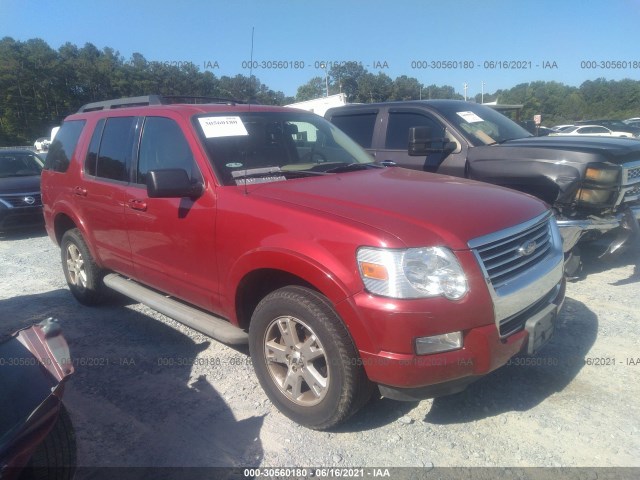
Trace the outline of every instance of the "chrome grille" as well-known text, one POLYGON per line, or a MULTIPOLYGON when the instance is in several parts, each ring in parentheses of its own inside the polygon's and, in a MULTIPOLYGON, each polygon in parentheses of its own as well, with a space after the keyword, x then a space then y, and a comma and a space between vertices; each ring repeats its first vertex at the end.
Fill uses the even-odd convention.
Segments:
POLYGON ((32 193, 28 194, 8 195, 0 195, 0 201, 1 201, 13 207, 29 207, 42 206, 42 202, 40 193, 32 193), (29 202, 29 198, 33 199, 32 203, 29 202))
POLYGON ((639 184, 630 189, 625 192, 625 200, 629 200, 633 197, 635 197, 640 196, 640 182, 639 184))
POLYGON ((640 167, 636 168, 633 168, 628 170, 627 176, 628 180, 631 180, 640 179, 640 167))
POLYGON ((492 284, 496 289, 505 284, 533 266, 548 253, 552 246, 549 222, 551 221, 547 218, 537 224, 516 232, 509 231, 506 235, 476 247, 475 250, 492 284))

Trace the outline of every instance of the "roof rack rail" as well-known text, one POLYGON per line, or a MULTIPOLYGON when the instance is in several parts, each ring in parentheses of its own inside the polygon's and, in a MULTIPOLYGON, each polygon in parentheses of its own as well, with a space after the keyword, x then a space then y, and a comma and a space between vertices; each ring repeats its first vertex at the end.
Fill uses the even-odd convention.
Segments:
POLYGON ((238 100, 218 97, 195 96, 185 95, 166 96, 154 95, 149 95, 145 96, 131 97, 89 103, 81 106, 77 113, 132 107, 154 105, 165 105, 181 103, 196 104, 218 103, 221 104, 233 105, 244 102, 238 100))

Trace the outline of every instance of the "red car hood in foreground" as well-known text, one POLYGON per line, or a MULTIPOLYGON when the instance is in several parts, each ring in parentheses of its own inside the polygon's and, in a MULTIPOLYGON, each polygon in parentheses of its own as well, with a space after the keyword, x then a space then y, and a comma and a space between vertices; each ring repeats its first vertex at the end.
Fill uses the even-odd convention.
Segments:
POLYGON ((547 210, 546 204, 536 198, 497 186, 451 177, 397 168, 385 168, 263 184, 250 187, 251 195, 268 198, 320 211, 383 230, 397 237, 408 246, 446 245, 454 249, 466 249, 469 240, 522 223, 533 218, 547 210))

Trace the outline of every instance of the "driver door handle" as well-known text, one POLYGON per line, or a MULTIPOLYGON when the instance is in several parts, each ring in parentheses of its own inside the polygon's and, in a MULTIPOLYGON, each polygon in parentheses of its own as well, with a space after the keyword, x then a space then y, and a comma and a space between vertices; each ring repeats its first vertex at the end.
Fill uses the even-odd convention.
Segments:
POLYGON ((78 186, 77 186, 73 188, 73 190, 74 194, 78 196, 87 196, 87 191, 85 188, 78 186))
POLYGON ((127 203, 128 207, 134 210, 142 211, 146 211, 147 209, 147 204, 145 201, 138 199, 129 199, 127 203))

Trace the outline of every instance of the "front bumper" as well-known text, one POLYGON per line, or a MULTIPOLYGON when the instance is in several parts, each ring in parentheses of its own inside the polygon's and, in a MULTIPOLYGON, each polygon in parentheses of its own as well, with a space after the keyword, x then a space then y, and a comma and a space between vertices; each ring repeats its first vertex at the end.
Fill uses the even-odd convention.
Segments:
POLYGON ((43 210, 42 206, 10 208, 4 208, 4 206, 0 205, 0 231, 5 231, 45 224, 44 223, 43 210))
POLYGON ((563 259, 560 235, 553 219, 546 212, 538 217, 508 229, 470 241, 470 250, 455 252, 467 276, 470 291, 459 301, 450 301, 442 297, 414 300, 396 300, 375 296, 363 292, 352 297, 354 310, 362 320, 358 325, 344 311, 339 311, 357 341, 361 361, 370 380, 378 384, 384 396, 401 400, 424 398, 453 393, 462 389, 471 382, 507 363, 510 358, 522 351, 534 354, 552 337, 556 318, 564 301, 566 282, 563 272, 563 259), (416 339, 458 332, 462 334, 462 347, 443 352, 417 355, 416 339), (521 257, 513 257, 515 248, 530 238, 536 238, 542 253, 533 263, 523 264, 521 257), (501 275, 491 261, 502 258, 499 267, 508 263, 510 276, 501 275), (363 346, 362 337, 372 339, 363 346), (505 255, 512 263, 504 262, 505 255))
MULTIPOLYGON (((421 323, 447 323, 452 331, 459 327, 463 334, 463 347, 457 350, 427 355, 417 355, 413 352, 403 352, 383 350, 374 353, 360 350, 360 360, 370 379, 379 385, 381 393, 386 397, 401 400, 415 400, 451 394, 460 391, 477 379, 504 365, 516 354, 530 350, 532 344, 530 330, 525 324, 518 330, 506 337, 501 336, 495 323, 463 329, 459 321, 463 312, 450 312, 451 318, 442 317, 441 322, 434 321, 441 315, 434 315, 436 308, 429 313, 397 312, 389 318, 390 326, 385 337, 391 342, 404 336, 404 344, 410 344, 418 337, 423 336, 426 332, 418 327, 421 323)), ((545 297, 543 302, 537 302, 520 313, 528 319, 534 319, 543 315, 555 319, 564 301, 566 283, 563 277, 552 291, 555 295, 545 297)), ((490 323, 493 318, 492 312, 486 312, 479 304, 475 312, 476 318, 486 318, 490 323)))
POLYGON ((590 218, 574 220, 560 219, 557 222, 563 241, 563 249, 565 253, 570 251, 578 242, 583 235, 590 231, 596 231, 602 233, 608 232, 618 228, 633 231, 634 227, 637 228, 640 217, 640 206, 633 206, 626 208, 617 214, 602 218, 590 218))

